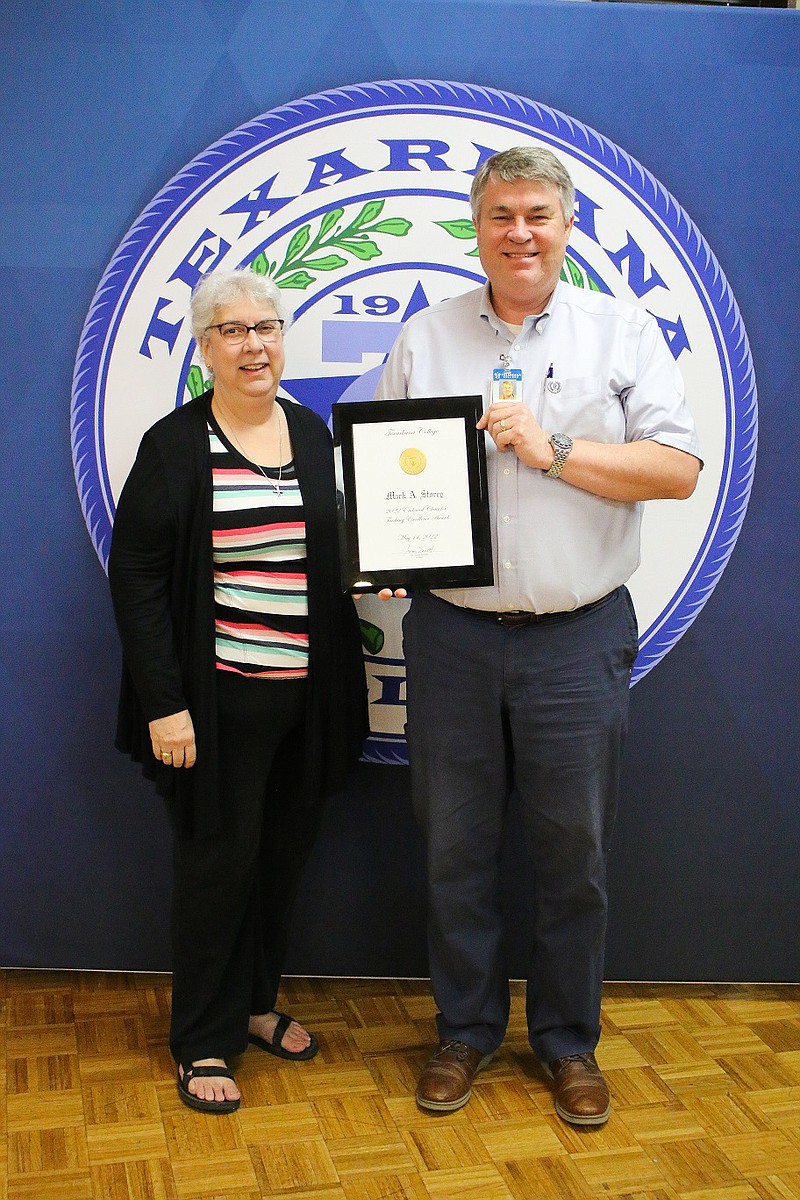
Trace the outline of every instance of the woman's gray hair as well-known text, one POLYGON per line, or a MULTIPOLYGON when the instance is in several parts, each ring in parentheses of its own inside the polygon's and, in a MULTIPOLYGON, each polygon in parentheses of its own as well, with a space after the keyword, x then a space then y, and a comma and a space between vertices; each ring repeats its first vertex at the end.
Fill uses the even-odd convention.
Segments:
POLYGON ((190 307, 192 334, 198 343, 208 327, 216 323, 214 319, 221 308, 243 298, 258 303, 267 303, 273 306, 277 317, 285 320, 280 291, 273 281, 265 276, 257 274, 248 268, 233 269, 229 268, 218 268, 203 275, 193 290, 190 307))
POLYGON ((519 146, 494 154, 483 163, 474 177, 470 193, 470 197, 473 219, 478 221, 483 197, 487 185, 491 178, 497 178, 510 183, 520 179, 532 181, 553 186, 558 194, 565 222, 574 214, 575 190, 571 177, 562 163, 551 151, 539 147, 519 146))

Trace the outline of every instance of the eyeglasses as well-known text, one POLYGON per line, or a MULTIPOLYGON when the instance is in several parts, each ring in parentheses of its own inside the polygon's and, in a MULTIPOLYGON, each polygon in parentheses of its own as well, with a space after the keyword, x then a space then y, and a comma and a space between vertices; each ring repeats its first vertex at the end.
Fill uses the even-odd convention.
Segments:
POLYGON ((245 341, 252 329, 264 344, 277 341, 281 334, 284 324, 284 320, 276 318, 262 321, 251 326, 240 322, 227 322, 208 326, 206 329, 217 329, 226 343, 236 345, 245 341))

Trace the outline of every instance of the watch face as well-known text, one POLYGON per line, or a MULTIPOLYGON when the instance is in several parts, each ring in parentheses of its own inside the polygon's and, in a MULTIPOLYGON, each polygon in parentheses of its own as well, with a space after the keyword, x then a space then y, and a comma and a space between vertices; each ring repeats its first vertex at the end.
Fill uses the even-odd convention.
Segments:
POLYGON ((552 444, 559 450, 569 450, 572 445, 572 439, 566 435, 558 434, 554 434, 551 439, 552 444))

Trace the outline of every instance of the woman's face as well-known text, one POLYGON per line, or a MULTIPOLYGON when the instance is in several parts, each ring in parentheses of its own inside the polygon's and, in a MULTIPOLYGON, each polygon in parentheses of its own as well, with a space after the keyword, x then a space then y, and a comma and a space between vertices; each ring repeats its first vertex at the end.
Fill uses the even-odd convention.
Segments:
MULTIPOLYGON (((200 341, 201 351, 208 367, 213 371, 215 393, 220 399, 235 403, 262 399, 271 400, 275 396, 285 363, 283 336, 279 330, 265 341, 252 328, 243 340, 236 345, 227 341, 219 328, 209 328, 200 341)), ((268 302, 255 302, 244 297, 215 311, 213 326, 236 322, 251 327, 263 321, 275 321, 277 316, 274 306, 268 302)))

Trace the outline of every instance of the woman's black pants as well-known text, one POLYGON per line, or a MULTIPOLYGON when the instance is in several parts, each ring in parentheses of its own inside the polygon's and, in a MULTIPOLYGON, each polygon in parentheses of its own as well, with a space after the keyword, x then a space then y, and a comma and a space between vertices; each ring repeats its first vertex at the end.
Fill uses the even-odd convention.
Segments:
POLYGON ((175 833, 172 914, 173 977, 170 1048, 175 1060, 185 1064, 208 1057, 230 1058, 243 1052, 247 1045, 249 1016, 271 1011, 275 1005, 285 951, 291 905, 316 829, 308 809, 296 803, 299 787, 285 784, 287 775, 296 786, 303 773, 302 752, 306 681, 266 681, 218 671, 220 794, 224 828, 214 837, 196 840, 175 833), (276 777, 276 757, 285 762, 290 754, 290 770, 276 777))

